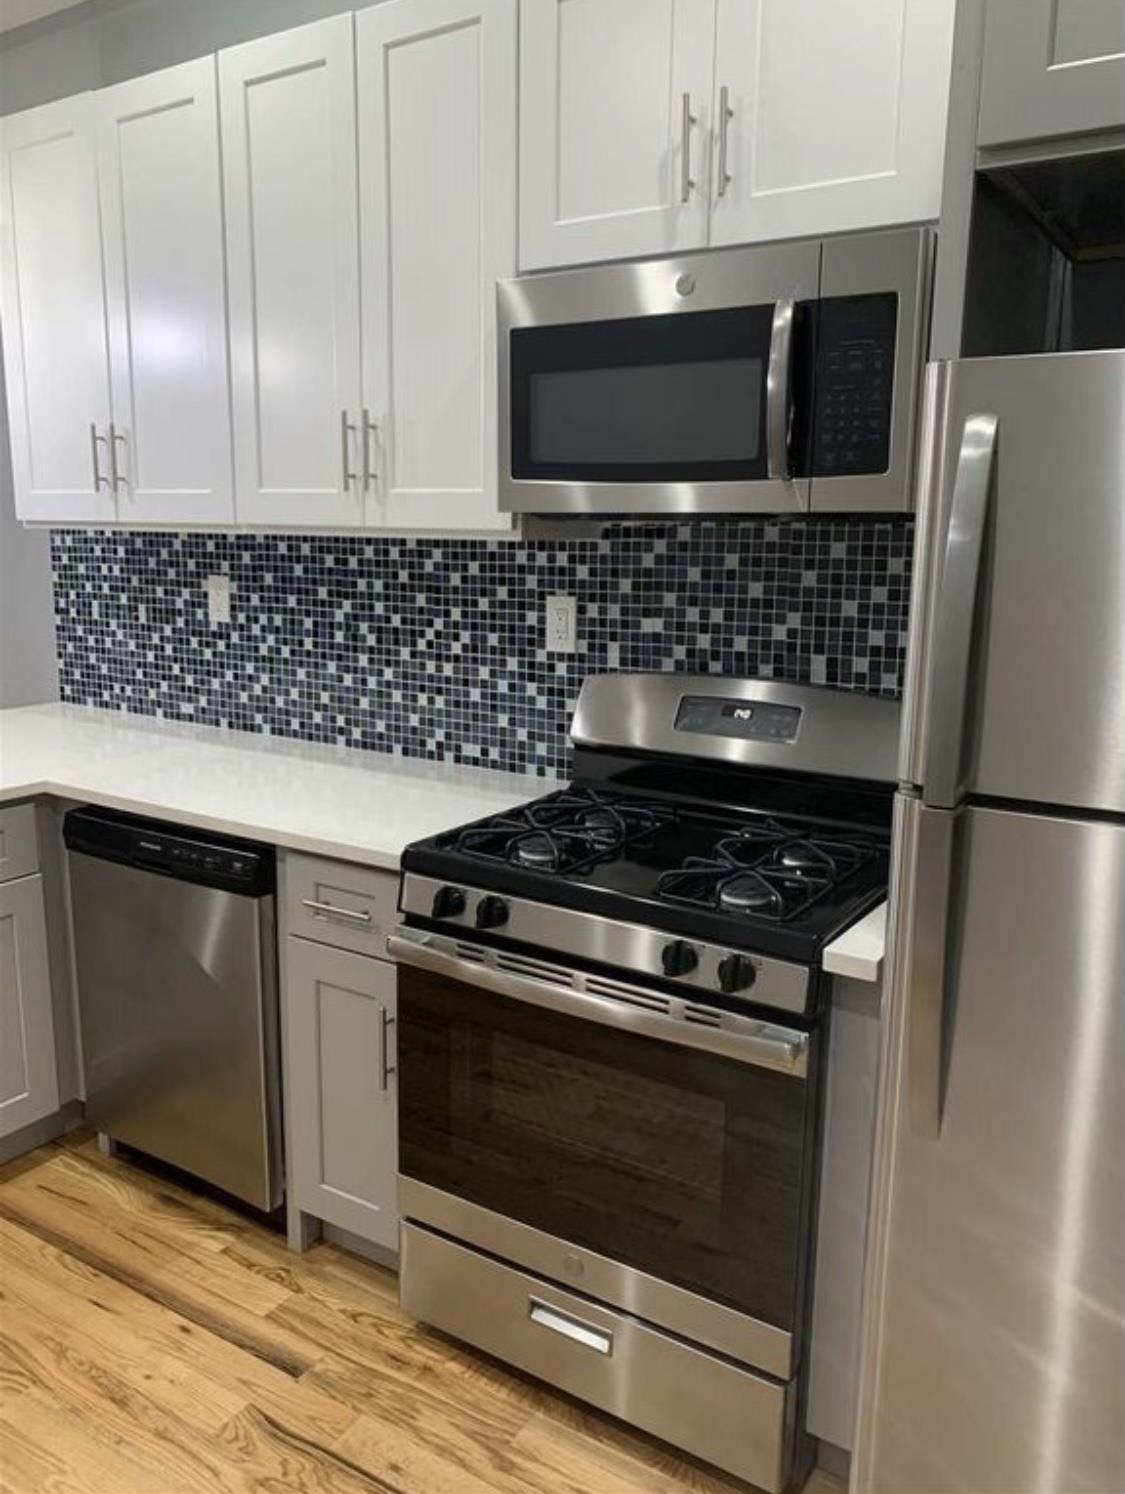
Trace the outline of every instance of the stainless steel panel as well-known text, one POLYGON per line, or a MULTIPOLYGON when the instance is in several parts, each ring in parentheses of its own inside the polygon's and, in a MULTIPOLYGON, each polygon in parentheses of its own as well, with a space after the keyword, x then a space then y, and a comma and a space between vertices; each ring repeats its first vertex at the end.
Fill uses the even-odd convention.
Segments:
POLYGON ((427 931, 408 929, 388 940, 388 950, 398 962, 555 1012, 626 1030, 640 1036, 716 1054, 751 1066, 765 1068, 802 1080, 807 1074, 809 1038, 806 1033, 714 1008, 705 1008, 681 999, 584 972, 551 965, 547 961, 487 946, 473 945, 427 931))
MULTIPOLYGON (((966 790, 972 794, 1125 813, 1125 406, 1125 353, 1118 351, 962 361, 949 367, 947 397, 937 405, 933 533, 946 536, 956 459, 967 420, 984 413, 995 416, 998 424, 994 519, 981 592, 983 621, 972 665, 973 710, 966 739, 966 790)), ((919 577, 916 604, 923 614, 912 635, 911 693, 918 695, 932 671, 941 564, 930 555, 919 577)), ((915 697, 908 707, 913 743, 906 764, 917 773, 922 746, 942 724, 932 718, 932 705, 915 697)))
POLYGON ((777 513, 806 511, 809 497, 809 480, 769 480, 723 483, 570 483, 513 479, 511 470, 510 377, 510 333, 512 328, 695 312, 816 298, 820 279, 820 243, 807 241, 594 267, 512 280, 498 284, 499 362, 499 507, 506 512, 573 515, 754 512, 777 513), (677 290, 677 283, 694 287, 688 296, 677 290))
POLYGON ((203 1178, 264 1210, 280 1201, 281 1178, 277 1119, 279 1096, 275 925, 273 899, 235 895, 72 852, 69 856, 80 1017, 87 1092, 87 1120, 104 1133, 203 1178))
POLYGON ((965 810, 953 860, 955 899, 946 958, 951 975, 943 1031, 943 1116, 936 1140, 913 1130, 904 1083, 912 950, 922 892, 914 885, 919 807, 903 800, 903 899, 896 924, 878 1183, 874 1208, 854 1489, 889 1494, 920 1488, 931 1494, 1010 1494, 1014 1490, 1100 1494, 1125 1487, 1125 1152, 1125 825, 977 808, 965 810))
MULTIPOLYGON (((549 954, 590 959, 622 971, 625 976, 663 978, 662 950, 674 936, 656 929, 619 922, 592 914, 513 897, 505 899, 509 912, 502 934, 513 942, 531 944, 549 954)), ((740 951, 751 961, 757 976, 752 987, 741 995, 748 1001, 786 1011, 804 1013, 809 1002, 810 974, 808 967, 740 951)), ((685 987, 685 998, 694 992, 702 1001, 710 992, 719 990, 718 964, 731 950, 692 939, 699 960, 695 970, 675 979, 675 984, 685 987)), ((430 919, 436 894, 446 883, 407 872, 402 883, 403 912, 430 919)), ((462 913, 441 918, 454 937, 462 927, 473 937, 477 903, 488 894, 466 887, 466 906, 462 913)), ((607 977, 601 984, 625 987, 626 981, 612 982, 607 977)), ((457 944, 462 949, 481 951, 484 946, 457 944)))
POLYGON ((569 1288, 636 1315, 671 1332, 784 1380, 796 1370, 797 1348, 789 1332, 612 1259, 401 1174, 398 1181, 399 1214, 404 1218, 422 1223, 540 1275, 566 1283, 569 1288))
POLYGON ((770 1381, 654 1329, 632 1315, 608 1311, 600 1304, 458 1245, 408 1223, 402 1228, 401 1301, 406 1311, 764 1489, 780 1492, 787 1484, 792 1458, 795 1387, 770 1381), (571 1326, 572 1333, 558 1331, 562 1322, 571 1326))
POLYGON ((895 782, 900 710, 898 703, 851 691, 718 676, 650 673, 592 675, 583 682, 570 733, 575 745, 613 748, 627 752, 654 752, 679 755, 705 755, 708 759, 750 767, 774 768, 891 783, 895 782), (754 741, 677 731, 674 724, 680 702, 686 695, 786 705, 803 711, 795 741, 785 743, 754 741))
POLYGON ((844 236, 823 241, 820 295, 824 298, 887 292, 898 293, 898 316, 893 374, 890 454, 887 471, 881 474, 812 478, 810 504, 812 512, 908 510, 912 508, 917 410, 928 343, 936 236, 931 228, 844 236))

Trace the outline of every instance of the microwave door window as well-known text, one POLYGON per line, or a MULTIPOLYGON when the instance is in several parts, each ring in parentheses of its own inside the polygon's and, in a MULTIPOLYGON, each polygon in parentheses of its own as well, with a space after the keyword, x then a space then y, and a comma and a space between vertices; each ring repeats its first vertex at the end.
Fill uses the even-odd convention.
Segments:
POLYGON ((573 465, 587 469, 621 465, 668 468, 717 462, 750 466, 758 462, 761 433, 756 415, 763 398, 764 369, 760 358, 733 359, 539 372, 530 377, 530 460, 535 467, 573 465))
POLYGON ((772 307, 741 307, 726 310, 514 329, 510 335, 512 476, 529 480, 614 483, 725 482, 765 478, 765 407, 772 307))

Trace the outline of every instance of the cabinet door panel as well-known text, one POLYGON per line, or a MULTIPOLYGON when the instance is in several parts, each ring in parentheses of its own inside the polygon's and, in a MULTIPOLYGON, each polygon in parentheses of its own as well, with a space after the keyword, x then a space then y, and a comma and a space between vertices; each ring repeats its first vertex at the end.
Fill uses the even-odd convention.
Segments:
POLYGON ((700 247, 707 243, 715 0, 521 0, 520 264, 530 268, 700 247), (695 123, 684 129, 683 96, 687 93, 695 123), (684 201, 685 139, 691 184, 684 201))
POLYGON ((988 0, 979 131, 981 145, 997 145, 1125 126, 1125 0, 988 0))
POLYGON ((58 1107, 58 1090, 52 1005, 41 876, 35 875, 0 885, 0 1137, 6 1136, 54 1112, 58 1107))
POLYGON ((397 1126, 394 1069, 396 967, 384 961, 367 958, 290 936, 288 940, 285 1003, 287 1046, 285 1101, 290 1118, 291 1150, 289 1184, 298 1208, 388 1249, 397 1249, 397 1126))
POLYGON ((362 497, 356 471, 357 439, 342 421, 356 422, 359 404, 359 290, 354 63, 350 13, 233 48, 218 55, 227 223, 237 517, 249 523, 348 526, 362 521, 362 497))
POLYGON ((365 401, 374 423, 369 443, 368 521, 392 527, 470 529, 510 527, 510 517, 497 513, 497 466, 495 281, 515 273, 516 209, 516 0, 398 0, 357 14, 365 401))
POLYGON ((0 294, 2 298, 5 367, 17 515, 24 520, 86 522, 112 520, 116 512, 104 445, 111 410, 93 120, 92 94, 84 94, 4 119, 0 136, 0 294), (92 440, 92 424, 102 441, 92 440))
POLYGON ((105 245, 115 428, 118 434, 119 514, 127 522, 231 522, 233 514, 223 232, 215 61, 211 56, 120 85, 97 96, 99 175, 105 245))
POLYGON ((719 0, 716 87, 728 89, 726 181, 714 183, 712 243, 730 244, 936 219, 939 213, 954 8, 947 0, 866 0, 863 5, 839 5, 833 0, 719 0))

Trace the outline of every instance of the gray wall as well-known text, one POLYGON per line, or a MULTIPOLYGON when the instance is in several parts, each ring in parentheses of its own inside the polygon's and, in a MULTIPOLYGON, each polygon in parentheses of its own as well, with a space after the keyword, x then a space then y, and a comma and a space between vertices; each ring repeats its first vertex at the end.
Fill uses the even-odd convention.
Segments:
POLYGON ((90 0, 86 3, 0 36, 0 113, 8 114, 89 89, 95 89, 331 14, 357 9, 378 0, 90 0))
POLYGON ((48 532, 26 530, 16 522, 2 367, 0 363, 0 709, 58 698, 58 677, 48 532))

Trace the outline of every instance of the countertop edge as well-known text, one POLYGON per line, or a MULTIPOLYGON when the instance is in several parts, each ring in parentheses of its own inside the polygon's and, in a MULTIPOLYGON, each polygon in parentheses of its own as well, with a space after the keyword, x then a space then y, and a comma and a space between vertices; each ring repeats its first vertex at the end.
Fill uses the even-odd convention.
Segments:
POLYGON ((825 948, 822 958, 823 968, 827 973, 876 984, 882 977, 885 954, 887 905, 884 901, 825 948))

